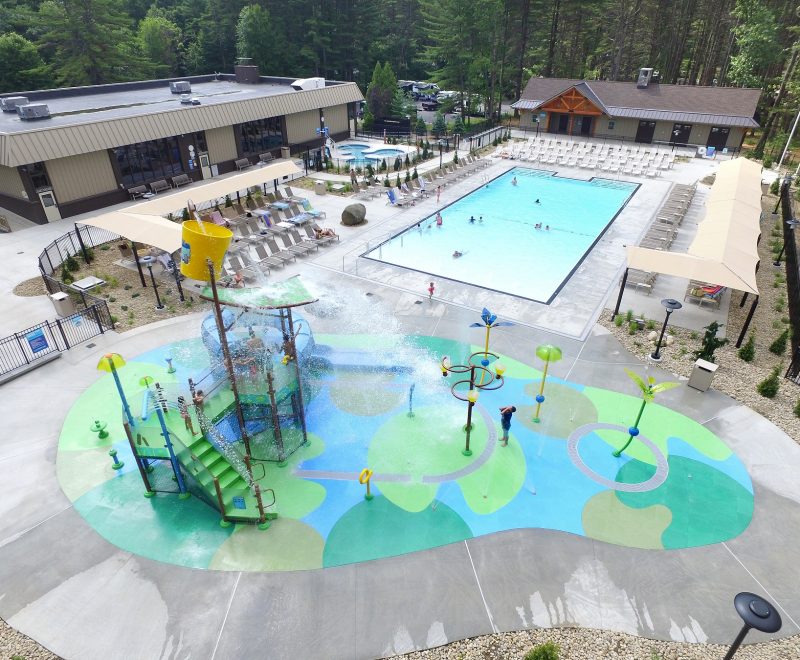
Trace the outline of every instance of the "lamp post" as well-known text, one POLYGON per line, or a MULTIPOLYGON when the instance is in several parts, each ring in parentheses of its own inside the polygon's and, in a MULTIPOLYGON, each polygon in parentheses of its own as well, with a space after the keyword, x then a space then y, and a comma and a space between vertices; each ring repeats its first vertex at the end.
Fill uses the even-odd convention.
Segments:
MULTIPOLYGON (((773 263, 774 266, 779 267, 781 266, 781 260, 785 250, 786 245, 784 240, 783 245, 779 254, 777 258, 773 263)), ((786 223, 792 231, 800 224, 800 220, 792 219, 786 222, 786 223)))
POLYGON ((440 163, 439 168, 441 169, 442 168, 443 148, 445 143, 443 139, 439 139, 438 143, 440 156, 440 163))
POLYGON ((661 359, 660 353, 661 343, 663 339, 671 313, 683 307, 682 304, 674 299, 662 299, 661 304, 666 308, 666 314, 659 338, 654 351, 651 355, 651 359, 658 361, 661 359))
POLYGON ((144 256, 139 259, 139 262, 147 267, 150 275, 152 285, 155 293, 157 304, 156 309, 160 310, 164 309, 164 305, 161 302, 152 268, 154 260, 153 256, 144 256))
POLYGON ((734 605, 737 612, 742 619, 744 624, 728 651, 722 660, 731 660, 751 628, 767 633, 774 633, 781 629, 782 623, 781 618, 774 606, 764 599, 757 595, 749 592, 741 592, 734 597, 734 605))
POLYGON ((471 456, 470 441, 472 426, 472 409, 478 399, 480 390, 496 390, 504 385, 503 375, 506 367, 497 360, 494 365, 494 372, 490 371, 487 366, 474 364, 473 360, 481 356, 482 361, 489 355, 499 361, 499 356, 490 352, 478 351, 470 355, 465 365, 453 365, 447 356, 443 357, 440 363, 443 378, 451 374, 469 374, 468 378, 455 381, 451 386, 451 392, 456 399, 467 402, 467 422, 465 428, 466 436, 465 449, 461 451, 464 456, 471 456), (467 385, 468 389, 464 395, 457 388, 461 385, 467 385), (476 374, 479 370, 481 374, 481 383, 476 382, 476 374))

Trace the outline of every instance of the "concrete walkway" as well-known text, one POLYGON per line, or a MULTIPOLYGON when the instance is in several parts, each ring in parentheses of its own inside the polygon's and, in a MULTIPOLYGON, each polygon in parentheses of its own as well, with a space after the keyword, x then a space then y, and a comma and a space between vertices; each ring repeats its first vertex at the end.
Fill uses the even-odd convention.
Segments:
MULTIPOLYGON (((784 636, 800 633, 800 574, 793 560, 800 543, 800 447, 765 419, 714 390, 703 394, 684 387, 666 392, 659 402, 698 421, 723 439, 746 465, 755 489, 755 512, 749 528, 737 538, 720 544, 677 551, 636 550, 548 530, 518 530, 474 539, 418 553, 337 568, 289 573, 246 573, 191 570, 150 560, 122 551, 99 536, 72 507, 56 481, 57 440, 67 410, 96 378, 97 355, 110 349, 132 356, 161 344, 199 334, 197 316, 162 322, 120 335, 108 333, 0 389, 0 416, 4 421, 0 459, 0 617, 65 658, 371 658, 434 646, 474 635, 536 626, 573 625, 616 630, 662 639, 729 642, 741 626, 731 601, 739 590, 761 593, 780 608, 784 636)), ((593 325, 584 340, 555 335, 545 330, 521 325, 496 330, 492 336, 495 351, 529 363, 537 344, 553 342, 563 349, 564 359, 550 367, 555 376, 635 394, 622 369, 638 364, 606 331, 593 325)), ((400 331, 468 341, 473 307, 440 300, 415 304, 422 297, 406 286, 386 286, 322 263, 296 266, 311 287, 324 284, 373 301, 397 320, 400 331)), ((0 237, 0 253, 8 266, 0 283, 0 330, 6 335, 43 311, 36 300, 14 298, 7 291, 13 280, 34 275, 37 250, 66 228, 49 226, 0 237)), ((374 206, 374 216, 393 223, 399 212, 374 206)), ((335 320, 315 319, 314 331, 330 331, 335 320)), ((322 198, 332 214, 343 200, 322 198)), ((671 378, 655 369, 656 379, 671 378)), ((752 632, 748 642, 764 638, 752 632)))

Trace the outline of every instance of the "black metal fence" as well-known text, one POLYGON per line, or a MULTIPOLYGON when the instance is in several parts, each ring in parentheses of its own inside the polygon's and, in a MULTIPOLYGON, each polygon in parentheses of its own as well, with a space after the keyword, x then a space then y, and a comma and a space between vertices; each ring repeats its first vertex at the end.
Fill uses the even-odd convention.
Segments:
MULTIPOLYGON (((121 238, 118 234, 104 229, 76 224, 76 229, 68 232, 58 238, 46 247, 39 256, 38 263, 40 271, 44 276, 52 276, 57 273, 70 256, 83 260, 89 264, 91 257, 91 249, 121 238)), ((52 294, 56 291, 51 289, 45 277, 45 284, 52 294)))
POLYGON ((786 378, 800 385, 800 261, 793 223, 793 212, 791 194, 791 183, 787 177, 780 189, 781 199, 781 212, 784 247, 784 260, 786 271, 786 283, 788 298, 788 314, 790 322, 790 330, 791 362, 786 374, 786 378))
POLYGON ((0 339, 0 376, 34 365, 46 357, 69 349, 113 328, 108 308, 103 300, 103 304, 93 304, 68 316, 51 321, 47 320, 9 336, 0 339))

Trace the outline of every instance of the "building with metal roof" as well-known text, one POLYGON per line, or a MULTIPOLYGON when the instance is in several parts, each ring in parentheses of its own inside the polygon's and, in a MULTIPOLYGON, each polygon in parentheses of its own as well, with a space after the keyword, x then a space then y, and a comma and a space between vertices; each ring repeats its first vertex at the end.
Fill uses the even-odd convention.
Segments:
POLYGON ((761 89, 659 84, 657 72, 650 69, 641 69, 637 82, 595 81, 535 77, 530 79, 520 99, 511 106, 519 110, 521 127, 552 133, 624 140, 639 142, 712 147, 731 150, 740 149, 746 130, 758 127, 755 117, 761 89))
POLYGON ((206 179, 276 157, 298 155, 313 162, 321 156, 326 133, 335 140, 350 136, 350 120, 363 96, 356 84, 315 79, 304 81, 259 75, 257 66, 239 65, 236 73, 16 93, 5 98, 24 96, 22 108, 0 113, 0 214, 5 209, 39 223, 70 216, 122 202, 136 196, 153 194, 184 183, 206 179))

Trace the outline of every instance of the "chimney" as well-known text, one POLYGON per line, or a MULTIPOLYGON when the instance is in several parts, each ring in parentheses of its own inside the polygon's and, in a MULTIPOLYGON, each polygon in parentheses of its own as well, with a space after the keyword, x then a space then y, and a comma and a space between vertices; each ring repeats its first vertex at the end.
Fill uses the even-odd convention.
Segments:
POLYGON ((259 66, 252 64, 252 58, 239 58, 239 63, 234 66, 235 80, 237 83, 244 84, 259 84, 260 80, 259 66))
POLYGON ((647 88, 653 75, 653 68, 640 68, 637 83, 637 88, 643 89, 647 88))

